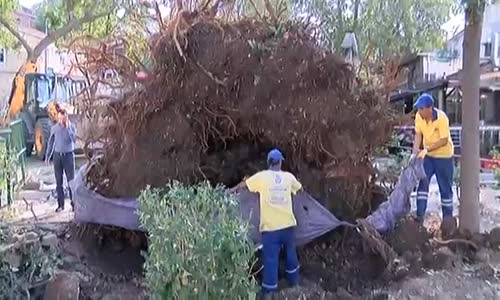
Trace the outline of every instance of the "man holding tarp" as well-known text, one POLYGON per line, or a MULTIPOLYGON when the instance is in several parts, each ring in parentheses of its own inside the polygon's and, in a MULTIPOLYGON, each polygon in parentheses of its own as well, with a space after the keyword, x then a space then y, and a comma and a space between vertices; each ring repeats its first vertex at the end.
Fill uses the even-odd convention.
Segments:
POLYGON ((260 202, 260 224, 259 228, 262 235, 262 247, 264 266, 264 272, 262 284, 262 289, 264 294, 269 294, 277 290, 278 286, 278 277, 279 255, 282 246, 284 247, 286 255, 286 268, 287 278, 291 286, 298 285, 299 274, 298 276, 299 265, 296 250, 295 229, 297 222, 293 212, 292 196, 302 189, 301 183, 297 180, 293 174, 281 170, 282 162, 285 160, 282 154, 278 149, 273 149, 268 154, 267 158, 268 170, 259 172, 237 186, 233 190, 245 187, 251 192, 258 193, 260 202))
POLYGON ((453 193, 452 191, 454 170, 453 161, 453 144, 451 138, 448 118, 444 112, 435 108, 433 97, 428 94, 422 94, 417 100, 414 106, 417 111, 415 119, 415 137, 413 149, 413 156, 424 157, 424 170, 428 179, 421 180, 417 189, 417 217, 421 222, 424 219, 428 198, 430 180, 435 174, 438 183, 441 199, 443 219, 453 216, 453 193), (423 150, 420 149, 423 141, 423 150))

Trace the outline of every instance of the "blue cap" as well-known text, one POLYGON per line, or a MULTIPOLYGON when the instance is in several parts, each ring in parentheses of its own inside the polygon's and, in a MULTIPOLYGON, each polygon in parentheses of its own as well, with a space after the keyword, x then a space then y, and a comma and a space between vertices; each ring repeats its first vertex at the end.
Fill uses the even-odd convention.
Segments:
POLYGON ((278 149, 274 149, 270 151, 267 156, 267 161, 269 162, 273 162, 278 163, 276 162, 284 161, 284 158, 282 153, 278 149))
POLYGON ((420 95, 414 105, 414 108, 418 110, 425 108, 432 107, 434 104, 434 100, 432 96, 429 94, 425 93, 421 95, 420 95))

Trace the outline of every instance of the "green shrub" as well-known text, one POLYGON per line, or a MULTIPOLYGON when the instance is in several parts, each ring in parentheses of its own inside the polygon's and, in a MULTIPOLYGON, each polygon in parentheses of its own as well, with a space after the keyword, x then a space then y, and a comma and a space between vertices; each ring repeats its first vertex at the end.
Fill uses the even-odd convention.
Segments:
POLYGON ((9 245, 8 241, 12 239, 12 232, 7 228, 0 225, 0 299, 29 299, 29 289, 46 281, 52 277, 59 266, 61 262, 55 250, 51 248, 45 249, 37 242, 21 244, 21 246, 17 246, 13 243, 9 245), (18 256, 20 260, 19 266, 13 266, 8 262, 12 261, 7 257, 11 252, 18 256))
POLYGON ((173 183, 162 190, 148 188, 142 192, 140 198, 140 219, 144 229, 148 232, 149 244, 145 265, 146 281, 155 299, 245 299, 254 298, 257 285, 249 273, 249 268, 254 255, 254 246, 248 238, 248 225, 238 218, 239 210, 236 200, 233 196, 226 194, 222 187, 213 188, 207 183, 191 186, 185 186, 178 183, 173 183))
MULTIPOLYGON (((496 189, 500 189, 500 168, 496 167, 495 167, 493 171, 494 172, 494 176, 496 183, 495 187, 496 189)), ((493 159, 500 159, 500 151, 496 148, 494 148, 494 149, 490 151, 490 157, 491 155, 493 159)))
POLYGON ((16 168, 16 161, 14 155, 10 154, 5 144, 0 141, 0 198, 0 202, 6 198, 9 187, 8 180, 11 179, 15 176, 16 168))

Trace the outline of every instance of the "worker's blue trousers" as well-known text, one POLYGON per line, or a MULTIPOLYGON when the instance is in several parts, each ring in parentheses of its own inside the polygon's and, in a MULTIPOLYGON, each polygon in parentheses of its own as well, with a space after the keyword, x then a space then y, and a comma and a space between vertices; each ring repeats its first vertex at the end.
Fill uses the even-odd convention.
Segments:
POLYGON ((426 211, 429 192, 429 184, 431 179, 435 174, 438 183, 440 194, 443 218, 453 216, 453 191, 452 191, 454 171, 453 158, 437 158, 426 156, 424 159, 424 168, 427 178, 420 181, 417 191, 417 199, 416 203, 417 209, 417 217, 424 217, 426 211))
POLYGON ((299 268, 298 260, 296 250, 296 244, 295 240, 294 227, 284 229, 266 232, 262 232, 263 258, 264 265, 262 287, 263 293, 268 293, 277 290, 278 286, 279 255, 282 247, 284 248, 286 256, 286 268, 287 278, 291 286, 294 286, 298 284, 299 276, 298 272, 299 268))

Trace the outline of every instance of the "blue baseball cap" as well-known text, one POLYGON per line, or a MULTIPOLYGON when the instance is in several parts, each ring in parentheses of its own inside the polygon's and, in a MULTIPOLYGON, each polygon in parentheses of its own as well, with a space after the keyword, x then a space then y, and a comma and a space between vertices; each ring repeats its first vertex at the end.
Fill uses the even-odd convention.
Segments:
POLYGON ((414 105, 414 108, 418 110, 425 108, 432 107, 434 104, 434 100, 432 96, 430 94, 424 93, 418 97, 414 105))
POLYGON ((280 150, 276 149, 274 149, 270 151, 267 156, 267 161, 270 162, 278 162, 283 161, 285 160, 283 155, 280 150))

